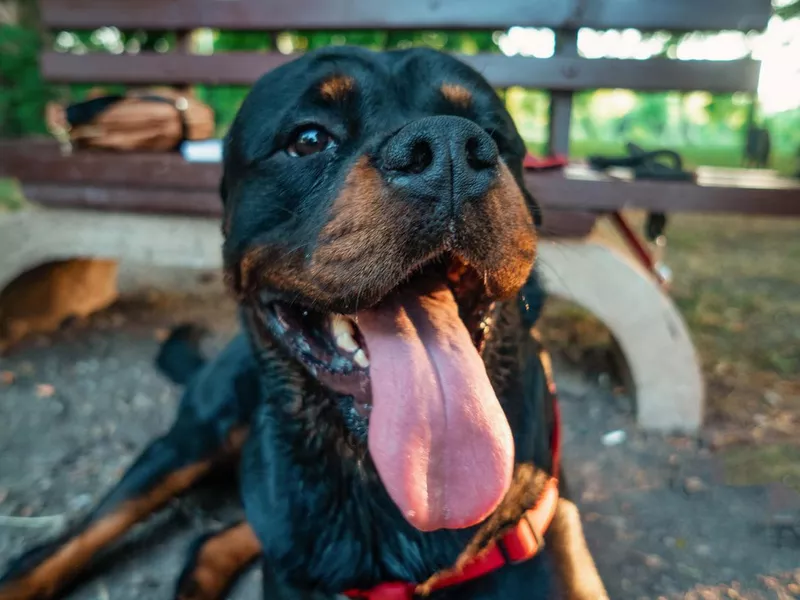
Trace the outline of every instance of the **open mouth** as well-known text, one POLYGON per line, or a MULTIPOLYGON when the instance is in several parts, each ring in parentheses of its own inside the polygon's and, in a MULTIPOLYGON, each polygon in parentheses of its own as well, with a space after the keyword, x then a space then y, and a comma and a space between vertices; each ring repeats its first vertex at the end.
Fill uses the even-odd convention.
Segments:
POLYGON ((369 454, 389 496, 412 525, 423 531, 463 528, 481 522, 499 505, 510 484, 514 461, 514 445, 509 423, 488 377, 481 353, 491 332, 492 302, 478 271, 455 256, 443 255, 419 268, 378 302, 351 315, 327 314, 263 297, 255 308, 266 334, 282 345, 319 383, 337 392, 346 424, 357 437, 366 438, 369 454))
MULTIPOLYGON (((323 385, 341 395, 340 404, 349 427, 360 437, 365 437, 372 407, 370 371, 370 348, 359 323, 364 311, 351 314, 325 313, 302 306, 287 304, 264 295, 258 305, 258 314, 273 339, 277 341, 323 385)), ((491 332, 493 302, 486 295, 484 283, 477 271, 457 256, 445 255, 437 257, 416 270, 385 297, 378 306, 403 295, 416 294, 423 295, 437 288, 445 288, 451 293, 458 308, 459 317, 468 332, 477 351, 481 352, 491 332)))

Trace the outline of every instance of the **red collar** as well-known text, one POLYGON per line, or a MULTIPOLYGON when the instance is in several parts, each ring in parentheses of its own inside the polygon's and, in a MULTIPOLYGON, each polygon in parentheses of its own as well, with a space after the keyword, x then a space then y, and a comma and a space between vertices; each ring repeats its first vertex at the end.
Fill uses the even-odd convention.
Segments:
MULTIPOLYGON (((549 479, 537 504, 526 512, 517 524, 497 541, 491 543, 481 552, 461 567, 438 573, 432 583, 425 586, 427 592, 452 586, 481 577, 501 568, 507 564, 516 564, 534 558, 544 545, 543 538, 555 514, 559 497, 558 480, 560 453, 560 412, 557 400, 554 394, 554 421, 551 435, 552 469, 554 476, 549 479)), ((344 593, 346 597, 361 600, 413 600, 420 585, 403 582, 390 582, 381 584, 369 590, 351 590, 344 593)))

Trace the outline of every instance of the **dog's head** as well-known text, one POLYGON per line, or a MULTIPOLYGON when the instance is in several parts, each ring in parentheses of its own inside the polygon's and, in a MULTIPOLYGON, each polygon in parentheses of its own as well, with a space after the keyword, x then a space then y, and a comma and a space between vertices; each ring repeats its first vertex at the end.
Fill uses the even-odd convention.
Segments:
POLYGON ((262 77, 244 102, 226 141, 222 195, 225 206, 225 266, 245 311, 251 315, 251 334, 256 344, 277 345, 332 394, 342 397, 342 416, 355 438, 365 442, 385 487, 406 518, 419 529, 458 528, 478 523, 498 505, 510 482, 514 451, 510 428, 486 374, 481 352, 491 331, 492 303, 514 296, 528 277, 535 257, 534 206, 522 184, 522 160, 526 149, 500 99, 480 75, 451 57, 429 50, 375 53, 346 47, 308 54, 262 77))

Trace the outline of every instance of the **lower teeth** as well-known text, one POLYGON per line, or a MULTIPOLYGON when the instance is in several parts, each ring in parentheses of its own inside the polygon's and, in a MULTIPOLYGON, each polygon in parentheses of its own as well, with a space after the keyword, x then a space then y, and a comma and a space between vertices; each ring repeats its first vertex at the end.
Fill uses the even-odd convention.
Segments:
POLYGON ((369 360, 363 350, 364 349, 358 349, 353 356, 354 362, 359 366, 363 368, 367 368, 370 364, 369 360))

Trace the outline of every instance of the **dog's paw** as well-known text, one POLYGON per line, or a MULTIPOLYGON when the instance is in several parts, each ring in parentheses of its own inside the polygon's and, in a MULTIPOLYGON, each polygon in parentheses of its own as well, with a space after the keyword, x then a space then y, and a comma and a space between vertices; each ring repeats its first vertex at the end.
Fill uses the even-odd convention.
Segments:
POLYGON ((63 547, 60 541, 45 543, 29 550, 12 561, 0 577, 0 600, 48 600, 55 597, 56 593, 60 590, 64 583, 59 577, 58 565, 63 551, 63 547))
POLYGON ((189 550, 187 562, 178 580, 174 596, 174 600, 222 600, 239 577, 261 554, 261 546, 247 523, 242 522, 220 531, 203 535, 193 543, 189 550))

